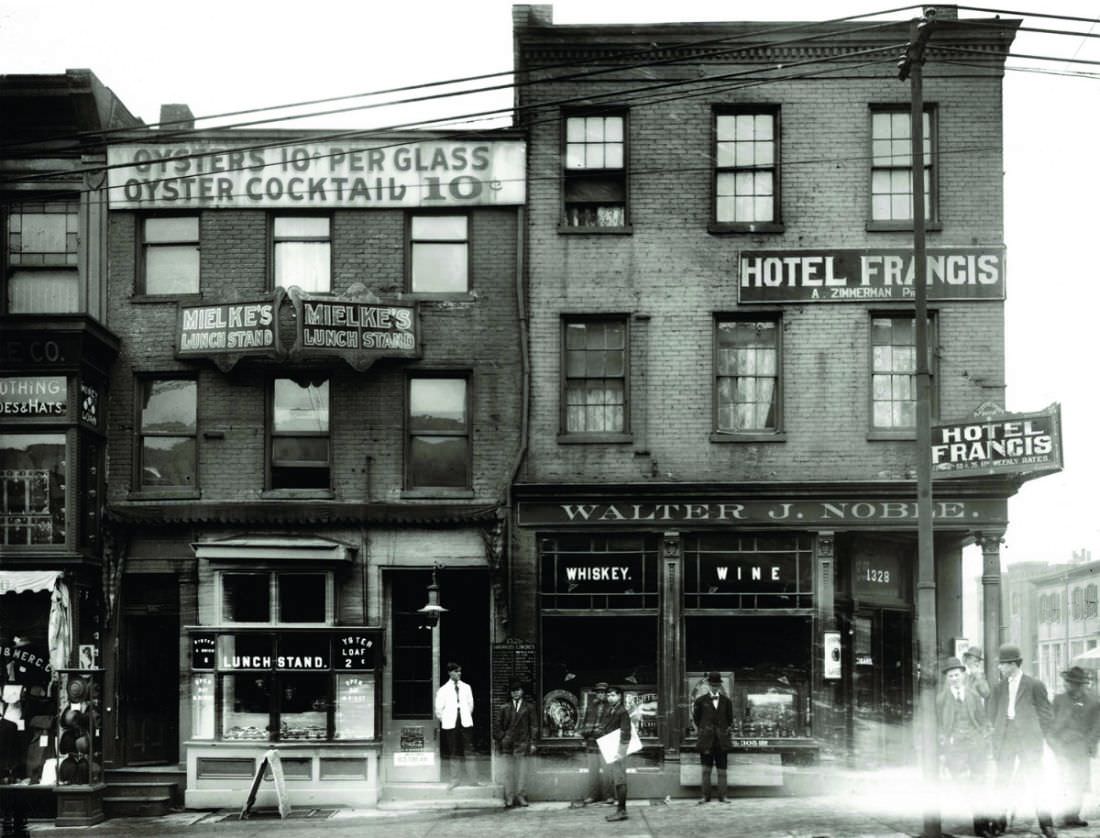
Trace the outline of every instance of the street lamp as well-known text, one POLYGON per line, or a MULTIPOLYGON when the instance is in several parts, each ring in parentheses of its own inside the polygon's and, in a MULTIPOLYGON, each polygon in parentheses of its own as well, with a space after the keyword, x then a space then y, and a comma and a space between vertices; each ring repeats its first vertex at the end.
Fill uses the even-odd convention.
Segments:
POLYGON ((430 629, 435 627, 438 623, 440 616, 449 610, 440 604, 440 589, 437 578, 438 564, 432 569, 432 580, 427 588, 428 600, 424 606, 416 611, 424 617, 426 627, 430 629))

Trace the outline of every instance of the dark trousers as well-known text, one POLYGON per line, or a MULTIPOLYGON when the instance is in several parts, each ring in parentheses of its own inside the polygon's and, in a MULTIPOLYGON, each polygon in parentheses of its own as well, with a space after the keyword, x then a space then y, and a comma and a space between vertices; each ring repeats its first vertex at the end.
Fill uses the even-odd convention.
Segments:
POLYGON ((721 748, 717 741, 708 752, 700 752, 702 793, 704 800, 710 800, 712 796, 711 774, 712 768, 716 767, 718 775, 718 785, 717 792, 720 800, 725 800, 727 789, 727 778, 728 756, 721 748))
POLYGON ((607 776, 603 769, 603 763, 598 746, 594 744, 586 745, 586 759, 588 770, 588 791, 585 797, 598 801, 604 800, 613 795, 613 789, 608 788, 607 776))
POLYGON ((975 834, 979 834, 989 823, 991 819, 988 810, 987 801, 983 800, 989 760, 988 746, 985 740, 976 735, 972 738, 966 737, 945 744, 942 751, 945 768, 950 779, 971 799, 977 802, 972 815, 975 834))
POLYGON ((528 771, 528 753, 525 745, 521 750, 510 752, 506 750, 502 752, 504 797, 506 803, 510 803, 517 797, 521 796, 526 797, 526 786, 528 771))
POLYGON ((457 726, 451 729, 443 729, 443 740, 447 753, 448 776, 451 781, 458 781, 464 779, 471 781, 476 781, 477 775, 473 742, 473 728, 457 726))
POLYGON ((1005 814, 1003 819, 1007 821, 1007 812, 1013 809, 1013 802, 1020 790, 1024 789, 1035 796, 1036 816, 1040 827, 1053 827, 1053 820, 1050 811, 1041 799, 1042 788, 1041 765, 1042 753, 1024 749, 1015 722, 1008 721, 1004 737, 996 756, 995 788, 1001 797, 1001 809, 1005 814))

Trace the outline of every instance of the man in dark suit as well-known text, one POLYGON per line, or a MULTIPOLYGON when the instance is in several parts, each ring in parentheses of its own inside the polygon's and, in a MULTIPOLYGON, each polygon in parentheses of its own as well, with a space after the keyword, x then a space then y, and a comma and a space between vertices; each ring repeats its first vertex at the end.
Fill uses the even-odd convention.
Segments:
MULTIPOLYGON (((1052 709, 1044 684, 1021 671, 1022 657, 1018 646, 1006 644, 999 648, 998 667, 1001 677, 990 698, 989 713, 993 726, 992 745, 996 768, 995 786, 1003 798, 1001 810, 1006 813, 1009 808, 1008 801, 1012 799, 1014 779, 1036 796, 1036 813, 1041 832, 1047 838, 1056 838, 1050 811, 1041 800, 1041 763, 1044 741, 1052 723, 1052 709)), ((1007 813, 993 822, 994 835, 1004 832, 1007 826, 1007 813)))
MULTIPOLYGON (((968 682, 965 665, 957 658, 951 657, 944 663, 945 684, 936 701, 940 751, 948 776, 970 797, 980 795, 984 783, 989 755, 990 727, 981 695, 968 682)), ((986 813, 976 810, 973 815, 973 828, 976 836, 986 838, 992 833, 992 822, 986 813)))
POLYGON ((718 798, 719 803, 729 803, 726 797, 727 785, 727 755, 731 748, 730 734, 733 718, 732 702, 722 691, 722 680, 719 672, 713 671, 707 675, 708 692, 698 697, 693 704, 692 718, 697 731, 697 749, 700 755, 702 779, 702 796, 699 805, 710 802, 712 796, 711 773, 713 767, 717 766, 718 798))
POLYGON ((1075 666, 1062 673, 1066 691, 1056 696, 1053 702, 1053 721, 1051 726, 1049 740, 1057 760, 1062 780, 1062 809, 1063 825, 1070 827, 1088 826, 1080 816, 1083 793, 1090 785, 1090 759, 1096 752, 1097 743, 1100 738, 1100 700, 1087 689, 1088 676, 1081 667, 1075 666))
POLYGON ((513 679, 510 683, 510 700, 503 703, 499 707, 495 737, 498 742, 504 765, 504 799, 506 808, 527 807, 526 784, 528 769, 528 756, 535 751, 536 726, 537 722, 535 709, 531 701, 525 696, 522 682, 513 679))
POLYGON ((596 739, 597 732, 602 729, 603 718, 607 708, 606 696, 608 687, 607 682, 601 681, 595 684, 586 704, 580 731, 584 743, 588 770, 588 791, 584 800, 584 805, 602 802, 614 802, 614 792, 609 783, 608 778, 602 770, 600 751, 596 739))

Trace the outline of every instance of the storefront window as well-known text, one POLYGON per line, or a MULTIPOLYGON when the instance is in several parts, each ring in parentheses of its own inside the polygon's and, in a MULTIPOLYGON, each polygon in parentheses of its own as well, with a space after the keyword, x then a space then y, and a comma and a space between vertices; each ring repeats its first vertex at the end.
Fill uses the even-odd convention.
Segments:
POLYGON ((633 534, 622 534, 593 536, 571 534, 542 539, 540 543, 541 565, 540 591, 543 609, 604 608, 656 608, 658 603, 657 572, 657 548, 655 539, 633 534))
POLYGON ((192 704, 191 735, 193 739, 214 739, 215 732, 214 674, 195 674, 192 678, 192 685, 191 696, 192 704))
POLYGON ((684 574, 685 608, 812 608, 813 553, 809 537, 804 535, 768 534, 749 534, 734 536, 721 534, 686 537, 684 545, 684 574))
POLYGON ((358 673, 350 674, 338 673, 336 677, 336 704, 335 739, 375 739, 375 677, 373 673, 358 673))
POLYGON ((0 434, 0 544, 13 546, 48 545, 64 544, 66 533, 66 442, 64 434, 0 434))

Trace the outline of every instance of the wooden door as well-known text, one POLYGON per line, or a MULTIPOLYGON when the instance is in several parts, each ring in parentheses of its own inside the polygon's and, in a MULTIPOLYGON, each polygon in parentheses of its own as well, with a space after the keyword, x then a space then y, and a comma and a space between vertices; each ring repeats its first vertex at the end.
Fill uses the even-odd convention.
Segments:
POLYGON ((177 615, 155 614, 125 614, 123 618, 123 668, 121 674, 120 710, 123 720, 125 736, 125 759, 127 765, 173 764, 178 762, 179 666, 179 628, 177 615))

